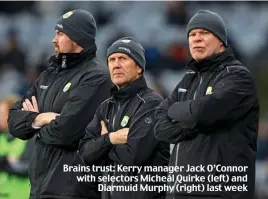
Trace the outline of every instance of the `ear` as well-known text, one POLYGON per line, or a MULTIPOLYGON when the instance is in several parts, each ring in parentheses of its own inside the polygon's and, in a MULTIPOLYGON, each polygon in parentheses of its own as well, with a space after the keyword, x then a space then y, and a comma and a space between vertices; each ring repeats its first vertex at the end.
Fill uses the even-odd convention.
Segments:
POLYGON ((140 75, 142 72, 142 68, 138 67, 138 74, 140 75))

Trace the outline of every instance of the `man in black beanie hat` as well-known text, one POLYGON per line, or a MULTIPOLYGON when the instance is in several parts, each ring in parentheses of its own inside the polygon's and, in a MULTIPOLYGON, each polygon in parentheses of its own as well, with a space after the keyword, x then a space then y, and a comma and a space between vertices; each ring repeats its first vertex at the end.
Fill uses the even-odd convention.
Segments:
POLYGON ((109 96, 109 91, 112 84, 109 78, 108 73, 103 70, 96 59, 96 46, 95 42, 96 30, 96 24, 92 15, 88 12, 84 10, 74 10, 65 14, 58 19, 55 27, 56 31, 56 35, 52 41, 55 47, 55 55, 51 57, 49 61, 50 67, 40 75, 32 87, 21 100, 16 103, 10 111, 8 121, 10 133, 14 136, 23 140, 27 140, 34 137, 36 146, 33 152, 33 158, 29 167, 29 175, 31 184, 30 199, 78 199, 96 199, 100 198, 100 194, 97 190, 97 182, 79 182, 77 178, 86 174, 91 175, 96 175, 95 173, 85 172, 76 168, 83 165, 81 159, 77 155, 77 151, 80 139, 84 137, 84 130, 86 126, 92 119, 98 105, 109 96))
POLYGON ((99 189, 102 193, 102 199, 124 199, 128 198, 143 199, 165 198, 165 191, 163 188, 166 180, 157 181, 153 183, 151 178, 166 178, 167 172, 151 172, 144 170, 145 166, 151 166, 156 165, 160 167, 167 166, 169 158, 169 144, 162 142, 158 142, 155 138, 153 133, 154 115, 155 108, 161 103, 162 99, 156 92, 147 87, 143 74, 145 70, 145 55, 143 47, 136 41, 132 38, 126 37, 118 40, 111 45, 107 51, 107 58, 111 79, 114 85, 111 91, 111 97, 102 103, 98 108, 94 118, 87 127, 85 138, 81 141, 80 150, 80 154, 82 158, 87 165, 96 164, 100 164, 108 166, 113 166, 113 169, 103 173, 104 177, 119 179, 114 182, 109 181, 99 185, 99 189), (124 165, 126 171, 120 170, 124 165), (146 180, 141 182, 142 177, 146 180))
POLYGON ((160 107, 156 111, 155 134, 157 140, 175 144, 169 165, 185 168, 173 174, 177 180, 168 183, 173 189, 167 193, 167 199, 205 199, 209 198, 250 199, 254 199, 255 166, 259 113, 259 106, 254 82, 250 71, 237 60, 227 42, 227 34, 223 19, 217 13, 206 10, 199 10, 190 20, 187 26, 187 35, 190 51, 193 58, 187 66, 187 71, 182 81, 178 83, 170 97, 164 100, 160 107), (236 181, 241 177, 247 178, 246 182, 236 181))

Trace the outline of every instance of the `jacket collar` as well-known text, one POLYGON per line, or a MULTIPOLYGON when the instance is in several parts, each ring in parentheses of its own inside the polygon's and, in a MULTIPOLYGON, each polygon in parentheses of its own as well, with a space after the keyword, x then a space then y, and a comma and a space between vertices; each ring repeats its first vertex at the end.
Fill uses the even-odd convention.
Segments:
POLYGON ((136 80, 132 82, 128 85, 125 87, 121 89, 118 89, 115 85, 111 90, 111 94, 113 99, 121 101, 131 98, 137 94, 142 90, 146 88, 147 88, 147 86, 145 78, 142 76, 136 80))
POLYGON ((91 50, 83 51, 80 53, 60 53, 58 57, 56 57, 56 55, 51 56, 49 60, 48 60, 50 67, 56 68, 60 71, 61 70, 77 67, 78 64, 90 59, 96 57, 96 50, 94 49, 89 49, 91 50))
POLYGON ((237 61, 230 46, 220 53, 214 54, 198 62, 196 60, 192 59, 186 67, 191 69, 197 72, 212 71, 217 67, 218 67, 224 63, 234 63, 242 65, 241 64, 241 63, 237 61))

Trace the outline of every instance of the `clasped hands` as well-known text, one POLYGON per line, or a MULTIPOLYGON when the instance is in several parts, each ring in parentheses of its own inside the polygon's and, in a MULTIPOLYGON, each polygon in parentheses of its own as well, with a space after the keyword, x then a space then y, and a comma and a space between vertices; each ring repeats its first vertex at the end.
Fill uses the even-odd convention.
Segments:
MULTIPOLYGON (((42 113, 38 114, 34 121, 33 120, 33 125, 36 127, 41 127, 45 125, 50 123, 53 119, 54 121, 57 115, 58 117, 60 114, 52 112, 45 112, 47 113, 42 113)), ((35 96, 32 96, 32 104, 31 101, 28 99, 26 99, 22 104, 23 108, 20 110, 26 111, 30 111, 34 112, 39 113, 39 110, 37 101, 35 96)))

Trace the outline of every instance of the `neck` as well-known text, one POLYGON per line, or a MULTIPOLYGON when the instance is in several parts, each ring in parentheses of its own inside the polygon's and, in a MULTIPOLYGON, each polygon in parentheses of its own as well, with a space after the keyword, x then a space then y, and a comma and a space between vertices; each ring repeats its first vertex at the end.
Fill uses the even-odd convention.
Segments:
MULTIPOLYGON (((225 47, 223 46, 222 46, 211 55, 205 58, 205 59, 214 55, 221 53, 225 51, 225 47)), ((204 59, 195 59, 196 62, 200 62, 204 59)))
POLYGON ((83 47, 77 46, 72 53, 80 53, 85 49, 81 48, 83 47))

